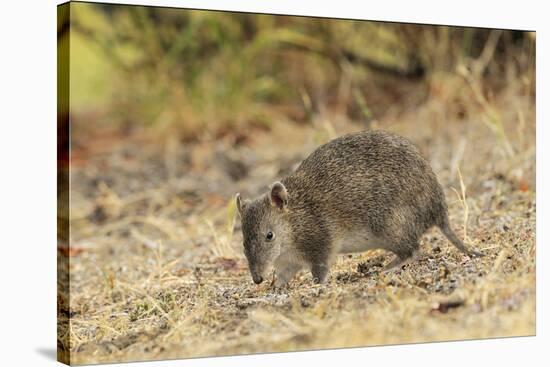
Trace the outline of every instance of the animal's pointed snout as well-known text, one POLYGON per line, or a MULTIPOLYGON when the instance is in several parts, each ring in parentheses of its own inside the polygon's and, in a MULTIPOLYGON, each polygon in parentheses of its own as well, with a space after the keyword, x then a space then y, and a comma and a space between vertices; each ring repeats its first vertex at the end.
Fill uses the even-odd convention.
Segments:
POLYGON ((263 282, 263 277, 258 275, 254 275, 253 278, 253 280, 255 284, 259 284, 263 282))

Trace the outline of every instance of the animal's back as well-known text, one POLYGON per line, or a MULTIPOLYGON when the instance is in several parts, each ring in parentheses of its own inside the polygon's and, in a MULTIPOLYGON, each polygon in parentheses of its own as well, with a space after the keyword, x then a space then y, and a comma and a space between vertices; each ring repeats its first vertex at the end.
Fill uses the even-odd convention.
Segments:
POLYGON ((283 181, 288 186, 291 197, 290 206, 302 214, 307 211, 321 213, 319 217, 327 226, 341 230, 353 231, 366 225, 370 231, 376 235, 384 236, 387 231, 412 232, 413 236, 437 223, 441 212, 446 212, 443 193, 429 165, 414 145, 404 138, 384 131, 368 131, 342 136, 316 149, 297 169, 293 174, 283 181), (399 221, 394 226, 392 221, 399 221))

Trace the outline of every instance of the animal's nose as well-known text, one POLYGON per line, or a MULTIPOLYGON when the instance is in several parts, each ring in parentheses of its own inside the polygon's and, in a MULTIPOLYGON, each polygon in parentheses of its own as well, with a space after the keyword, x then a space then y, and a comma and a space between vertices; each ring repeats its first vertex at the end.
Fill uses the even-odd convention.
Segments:
POLYGON ((261 276, 253 276, 253 280, 255 284, 259 284, 262 283, 263 279, 261 276))

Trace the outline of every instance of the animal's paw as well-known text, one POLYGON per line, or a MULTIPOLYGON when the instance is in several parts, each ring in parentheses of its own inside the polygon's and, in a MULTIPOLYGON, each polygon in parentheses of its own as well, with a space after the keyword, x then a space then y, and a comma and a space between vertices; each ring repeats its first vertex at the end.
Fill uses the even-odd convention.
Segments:
POLYGON ((316 284, 322 284, 326 283, 328 276, 329 271, 329 267, 325 264, 316 264, 312 266, 312 271, 311 269, 313 282, 316 284))
POLYGON ((470 250, 467 255, 473 258, 480 258, 485 256, 486 255, 478 251, 474 250, 470 250))
POLYGON ((275 275, 271 283, 271 287, 276 290, 285 290, 290 288, 289 283, 289 281, 280 277, 277 277, 275 275))
POLYGON ((275 281, 273 287, 277 290, 286 290, 290 288, 290 286, 289 282, 281 282, 275 281))

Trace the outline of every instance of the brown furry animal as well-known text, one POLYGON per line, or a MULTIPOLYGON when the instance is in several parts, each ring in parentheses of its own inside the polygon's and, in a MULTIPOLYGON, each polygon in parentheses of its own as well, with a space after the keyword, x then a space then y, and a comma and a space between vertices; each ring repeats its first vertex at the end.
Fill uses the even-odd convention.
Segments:
POLYGON ((419 247, 419 238, 432 226, 438 226, 450 241, 461 251, 472 256, 482 256, 477 252, 468 250, 450 227, 444 193, 430 166, 412 143, 400 136, 382 131, 368 131, 342 136, 319 147, 289 176, 271 185, 269 192, 252 201, 244 200, 237 193, 236 200, 241 219, 245 253, 254 282, 260 284, 274 265, 276 273, 276 286, 286 285, 296 272, 306 267, 310 269, 315 282, 325 282, 334 254, 366 251, 370 249, 384 249, 392 252, 397 256, 384 269, 388 270, 401 265, 412 256, 419 247))

